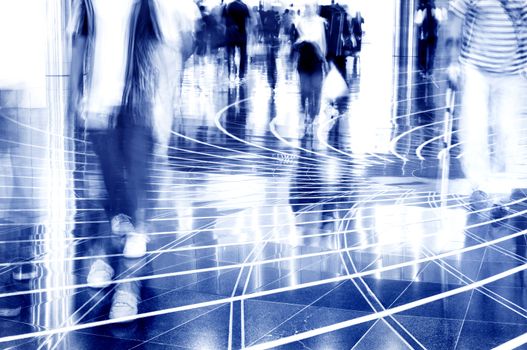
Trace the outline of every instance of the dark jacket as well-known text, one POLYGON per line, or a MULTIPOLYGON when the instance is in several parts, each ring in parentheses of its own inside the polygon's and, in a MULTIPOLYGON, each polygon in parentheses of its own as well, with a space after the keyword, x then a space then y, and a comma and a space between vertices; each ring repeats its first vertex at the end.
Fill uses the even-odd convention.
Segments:
POLYGON ((328 24, 326 33, 327 47, 327 57, 337 57, 345 55, 345 43, 350 37, 351 32, 350 29, 350 24, 345 9, 337 4, 336 5, 326 6, 321 6, 320 11, 320 16, 326 19, 328 24))

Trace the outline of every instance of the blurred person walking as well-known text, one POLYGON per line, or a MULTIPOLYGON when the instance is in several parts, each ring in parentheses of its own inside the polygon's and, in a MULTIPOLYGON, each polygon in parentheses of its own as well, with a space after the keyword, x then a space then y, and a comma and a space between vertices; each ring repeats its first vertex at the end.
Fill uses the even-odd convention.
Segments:
POLYGON ((362 16, 360 11, 356 11, 355 15, 351 18, 350 22, 351 30, 352 50, 351 55, 353 58, 353 71, 352 73, 355 77, 358 73, 358 62, 360 59, 360 55, 362 48, 362 43, 364 34, 364 30, 363 28, 365 20, 362 16))
POLYGON ((421 75, 426 78, 430 77, 432 73, 436 50, 438 41, 439 25, 442 20, 442 11, 435 6, 434 0, 421 0, 415 16, 415 23, 418 27, 418 65, 421 75))
MULTIPOLYGON (((172 120, 172 114, 159 113, 159 104, 173 102, 173 85, 163 85, 163 81, 167 80, 167 64, 184 63, 189 49, 184 41, 185 33, 192 28, 180 29, 176 21, 178 12, 184 6, 183 2, 174 3, 167 0, 75 0, 70 29, 72 36, 72 54, 68 111, 77 120, 80 128, 86 132, 100 163, 108 199, 103 204, 112 232, 126 239, 122 253, 124 258, 139 258, 146 255, 149 238, 147 232, 147 191, 149 187, 150 162, 153 152, 154 142, 162 134, 160 130, 166 121, 157 120, 162 117, 172 120), (173 55, 167 58, 166 52, 171 51, 173 55), (168 96, 163 102, 162 93, 168 96), (171 50, 162 50, 169 46, 171 50)), ((110 312, 110 319, 138 314, 139 282, 130 282, 117 285, 110 312)), ((99 245, 100 252, 94 252, 100 256, 92 263, 87 279, 89 285, 96 288, 109 286, 116 272, 106 257, 109 246, 99 245)))
POLYGON ((251 16, 248 6, 241 0, 235 0, 224 7, 223 16, 225 20, 226 32, 227 58, 228 70, 229 77, 233 82, 235 78, 235 57, 237 48, 239 52, 238 77, 241 81, 245 76, 247 69, 248 60, 247 49, 247 27, 251 16))
POLYGON ((305 117, 306 132, 312 132, 312 123, 314 119, 320 112, 322 85, 324 77, 324 69, 326 53, 326 33, 325 35, 326 22, 323 18, 317 15, 317 10, 318 6, 314 4, 307 4, 305 8, 303 15, 295 22, 295 28, 298 34, 298 38, 294 46, 298 56, 297 63, 297 68, 299 76, 300 92, 300 108, 305 117))
POLYGON ((351 55, 352 46, 350 24, 345 8, 333 0, 329 6, 322 6, 320 12, 320 16, 326 19, 327 23, 326 27, 327 49, 327 54, 326 54, 328 62, 332 62, 345 80, 347 76, 346 63, 347 55, 351 55))
MULTIPOLYGON (((470 200, 472 209, 480 209, 489 206, 491 201, 508 200, 508 195, 514 187, 521 187, 525 185, 521 178, 522 153, 520 149, 521 129, 520 123, 522 109, 524 105, 526 82, 523 77, 527 63, 526 36, 527 2, 523 0, 490 0, 484 1, 462 0, 453 0, 450 4, 450 11, 446 44, 448 52, 448 79, 452 88, 456 89, 462 87, 460 123, 460 139, 462 143, 463 154, 462 163, 464 172, 472 187, 473 191, 470 200)), ((494 204, 492 214, 495 218, 503 216, 507 211, 500 202, 494 204)))

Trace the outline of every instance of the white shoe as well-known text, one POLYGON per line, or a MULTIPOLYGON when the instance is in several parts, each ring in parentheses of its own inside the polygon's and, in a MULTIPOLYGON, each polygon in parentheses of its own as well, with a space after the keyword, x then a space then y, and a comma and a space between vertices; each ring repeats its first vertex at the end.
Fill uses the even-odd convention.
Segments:
MULTIPOLYGON (((111 309, 109 315, 109 319, 114 319, 124 317, 133 316, 137 315, 138 311, 138 298, 135 294, 125 291, 121 290, 117 290, 114 294, 111 309)), ((133 320, 128 320, 127 323, 133 320)))
POLYGON ((108 287, 111 283, 112 279, 114 275, 114 269, 103 260, 98 258, 92 265, 89 272, 87 279, 88 285, 92 288, 104 288, 108 287))
POLYGON ((135 230, 130 217, 124 214, 118 214, 111 219, 111 227, 112 233, 120 235, 124 235, 135 230))
POLYGON ((146 234, 130 233, 126 236, 126 241, 123 252, 124 257, 129 258, 140 258, 146 255, 147 249, 148 237, 146 234))

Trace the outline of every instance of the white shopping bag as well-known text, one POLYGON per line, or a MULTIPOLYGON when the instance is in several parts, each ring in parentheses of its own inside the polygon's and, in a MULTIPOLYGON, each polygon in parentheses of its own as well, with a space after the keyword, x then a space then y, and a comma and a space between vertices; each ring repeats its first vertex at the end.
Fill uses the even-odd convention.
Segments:
POLYGON ((322 98, 329 101, 334 101, 338 98, 344 96, 348 91, 348 87, 346 82, 342 76, 333 63, 330 63, 330 68, 328 73, 323 83, 322 92, 322 98))

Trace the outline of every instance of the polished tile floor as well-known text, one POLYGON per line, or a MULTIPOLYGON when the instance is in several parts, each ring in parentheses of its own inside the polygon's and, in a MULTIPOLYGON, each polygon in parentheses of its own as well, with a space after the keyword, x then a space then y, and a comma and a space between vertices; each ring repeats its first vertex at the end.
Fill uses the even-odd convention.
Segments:
POLYGON ((527 342, 526 250, 527 209, 521 197, 510 203, 510 213, 501 220, 492 220, 487 209, 471 214, 459 164, 460 148, 455 131, 449 154, 443 145, 445 90, 440 67, 431 79, 426 80, 397 60, 381 68, 366 47, 356 69, 349 61, 349 95, 335 107, 323 103, 323 112, 312 130, 306 130, 298 106, 298 79, 282 53, 273 65, 255 53, 246 82, 231 84, 217 63, 188 63, 185 73, 182 103, 176 113, 169 150, 157 149, 152 158, 153 173, 149 202, 149 250, 145 259, 123 259, 121 240, 112 235, 99 200, 105 195, 96 157, 80 132, 62 135, 34 116, 12 118, 18 137, 8 141, 1 171, 2 221, 0 225, 1 302, 22 307, 19 317, 0 317, 0 349, 226 349, 250 348, 317 349, 470 349, 511 348, 527 342), (127 283, 141 293, 138 316, 128 322, 107 319, 113 289, 127 283), (102 245, 117 272, 113 285, 101 290, 87 287, 86 276, 102 245), (37 277, 22 281, 15 275, 31 272, 37 277))

